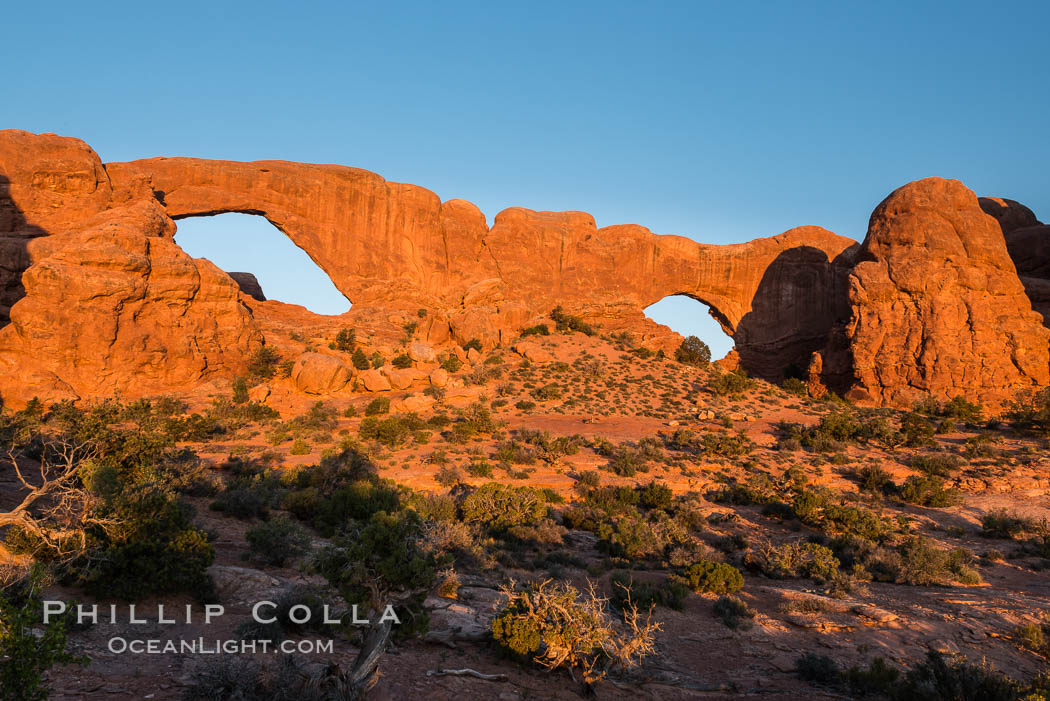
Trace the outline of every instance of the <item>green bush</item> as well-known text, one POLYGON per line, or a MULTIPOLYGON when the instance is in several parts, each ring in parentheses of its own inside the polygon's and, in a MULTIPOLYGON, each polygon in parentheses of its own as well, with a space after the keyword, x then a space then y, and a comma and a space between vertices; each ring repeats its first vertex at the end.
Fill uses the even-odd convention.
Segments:
POLYGON ((269 346, 262 346, 255 351, 249 359, 247 368, 249 375, 253 378, 265 380, 273 378, 276 375, 278 366, 281 361, 281 356, 275 349, 269 346))
POLYGON ((269 565, 282 567, 288 562, 300 558, 309 551, 311 540, 309 535, 303 527, 289 519, 273 519, 247 530, 246 535, 251 555, 269 565))
POLYGON ((232 388, 232 395, 231 399, 234 404, 246 404, 249 400, 249 396, 247 383, 244 378, 238 377, 233 381, 232 388))
POLYGON ((493 531, 504 531, 514 526, 535 524, 547 515, 549 510, 547 495, 541 490, 523 486, 516 486, 495 482, 490 482, 480 486, 465 498, 461 507, 462 516, 465 521, 478 523, 493 531))
POLYGON ((900 489, 900 498, 907 503, 923 506, 942 508, 958 503, 959 497, 956 491, 946 489, 944 482, 940 477, 931 476, 913 476, 908 478, 900 489))
POLYGON ((428 621, 421 604, 436 581, 437 568, 448 561, 422 548, 423 522, 414 510, 393 513, 377 512, 366 521, 353 521, 332 538, 331 545, 318 552, 314 559, 315 568, 343 597, 349 604, 365 604, 379 611, 392 601, 402 602, 395 610, 402 624, 397 633, 402 636, 425 630, 428 621))
POLYGON ((820 581, 830 581, 834 579, 839 570, 840 562, 829 548, 813 543, 795 541, 778 546, 769 548, 759 556, 757 564, 766 575, 775 578, 792 578, 805 577, 820 581))
POLYGON ((722 596, 714 604, 714 612, 728 628, 744 630, 749 629, 756 614, 749 606, 737 597, 727 596, 722 596))
POLYGON ((13 588, 0 594, 0 695, 6 701, 45 701, 48 697, 48 690, 42 676, 55 664, 84 663, 85 659, 77 657, 66 651, 67 639, 65 621, 61 618, 48 623, 41 632, 38 620, 42 606, 32 587, 18 593, 13 588))
POLYGON ((695 336, 688 336, 683 341, 675 353, 675 360, 680 363, 701 367, 707 367, 711 359, 711 351, 707 344, 695 336))
POLYGON ((550 336, 550 328, 545 324, 541 324, 523 329, 520 334, 522 338, 535 335, 550 336))
POLYGON ((740 590, 744 584, 743 574, 736 568, 725 563, 709 561, 701 561, 686 568, 683 575, 691 590, 698 593, 727 594, 732 594, 740 590))
POLYGON ((580 317, 566 313, 560 305, 550 312, 550 317, 555 323, 558 332, 563 333, 574 331, 583 333, 589 336, 593 336, 597 334, 597 330, 592 326, 584 321, 580 317))
POLYGON ((377 397, 367 404, 364 413, 365 416, 375 416, 389 413, 391 402, 388 397, 377 397))
POLYGON ((406 354, 399 354, 398 356, 394 357, 391 363, 395 368, 404 369, 412 367, 413 363, 412 358, 406 354))
POLYGON ((837 684, 840 680, 841 672, 836 662, 827 656, 819 655, 808 651, 796 659, 795 666, 795 673, 804 680, 817 683, 829 685, 837 684))
POLYGON ((707 383, 707 390, 717 396, 734 396, 742 394, 755 386, 755 381, 751 378, 741 369, 737 369, 730 372, 716 372, 712 374, 707 383))
POLYGON ((910 467, 927 475, 939 477, 949 477, 961 466, 962 461, 958 456, 950 454, 927 454, 923 455, 917 455, 911 458, 908 463, 910 467))
POLYGON ((330 349, 346 352, 355 351, 356 343, 356 330, 352 328, 347 327, 339 330, 334 341, 329 344, 330 349))
POLYGON ((364 350, 360 348, 356 348, 351 355, 351 361, 356 370, 366 370, 371 368, 371 364, 364 350))

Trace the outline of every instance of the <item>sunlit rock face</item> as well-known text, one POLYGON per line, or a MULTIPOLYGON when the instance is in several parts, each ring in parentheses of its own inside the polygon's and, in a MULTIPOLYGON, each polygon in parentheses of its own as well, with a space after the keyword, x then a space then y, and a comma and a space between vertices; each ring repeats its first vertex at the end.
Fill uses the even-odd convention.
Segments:
POLYGON ((80 140, 0 130, 0 325, 0 362, 11 371, 0 390, 6 402, 37 394, 86 396, 115 391, 141 395, 234 376, 273 328, 324 327, 326 318, 267 300, 252 275, 222 272, 204 260, 188 257, 173 240, 173 219, 236 212, 263 215, 310 256, 354 305, 347 320, 402 327, 417 309, 426 310, 415 336, 437 346, 476 340, 484 347, 512 344, 522 327, 537 322, 558 307, 653 348, 673 351, 681 337, 644 317, 644 308, 672 294, 704 301, 736 344, 734 357, 746 371, 772 380, 816 366, 827 386, 876 403, 901 404, 919 392, 948 397, 959 393, 987 402, 1022 387, 1047 384, 1047 333, 1031 307, 1032 287, 1017 276, 1015 250, 1032 249, 1034 234, 1009 234, 1038 226, 1030 212, 1007 200, 978 201, 962 184, 936 179, 918 181, 896 191, 877 209, 863 245, 812 225, 740 244, 708 245, 629 224, 599 228, 585 212, 539 212, 513 207, 495 215, 491 228, 478 207, 354 168, 275 161, 235 162, 185 158, 158 158, 106 165, 80 140))

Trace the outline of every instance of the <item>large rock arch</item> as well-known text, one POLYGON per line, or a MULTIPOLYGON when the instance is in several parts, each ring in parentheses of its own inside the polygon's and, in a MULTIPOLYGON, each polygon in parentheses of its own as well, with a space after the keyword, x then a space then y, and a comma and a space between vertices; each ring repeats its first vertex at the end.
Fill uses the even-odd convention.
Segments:
MULTIPOLYGON (((653 331, 642 310, 669 295, 685 295, 704 302, 735 341, 740 364, 755 374, 777 380, 790 364, 816 368, 839 389, 879 404, 905 404, 927 392, 943 398, 959 393, 994 405, 1022 388, 1050 384, 1049 334, 1032 308, 1013 263, 1043 241, 1043 231, 1030 232, 1033 217, 1011 205, 994 218, 983 212, 975 195, 958 182, 929 177, 898 189, 875 210, 863 245, 818 227, 802 227, 737 245, 709 245, 631 225, 599 227, 585 212, 540 212, 514 207, 497 214, 490 228, 479 208, 463 200, 444 201, 424 187, 394 183, 362 169, 279 161, 235 162, 185 158, 161 158, 103 165, 89 146, 76 139, 0 130, 0 371, 3 399, 153 393, 231 378, 261 341, 268 302, 247 305, 234 280, 205 260, 192 259, 173 240, 173 219, 233 212, 263 215, 310 256, 357 309, 373 309, 393 327, 396 315, 425 306, 431 338, 504 343, 525 325, 559 305, 615 329, 653 331)), ((663 326, 654 342, 677 343, 678 337, 663 326)))

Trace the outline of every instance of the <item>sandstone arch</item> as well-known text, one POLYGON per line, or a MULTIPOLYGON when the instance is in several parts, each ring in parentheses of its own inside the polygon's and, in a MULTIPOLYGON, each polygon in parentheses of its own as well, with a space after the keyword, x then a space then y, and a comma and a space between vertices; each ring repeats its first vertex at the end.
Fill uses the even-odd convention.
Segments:
POLYGON ((670 295, 687 295, 708 304, 735 341, 741 364, 755 374, 778 380, 787 364, 804 365, 856 399, 901 406, 926 393, 944 398, 960 394, 993 405, 1021 389, 1050 384, 1049 333, 1031 307, 1046 255, 1028 255, 1046 241, 1029 213, 1007 200, 985 201, 995 218, 984 213, 975 195, 958 182, 929 177, 896 190, 875 210, 863 245, 814 226, 740 244, 707 245, 679 236, 657 235, 638 225, 598 226, 585 212, 541 212, 513 207, 497 214, 490 228, 479 208, 463 200, 443 201, 425 188, 389 182, 363 169, 279 161, 237 162, 168 157, 103 165, 91 148, 77 139, 0 130, 0 312, 9 304, 11 323, 0 329, 0 395, 18 400, 126 392, 130 396, 228 381, 271 330, 321 323, 275 302, 248 303, 232 278, 205 261, 192 259, 173 242, 174 218, 232 212, 263 215, 314 260, 356 307, 375 311, 368 322, 396 330, 424 308, 427 339, 504 343, 522 327, 560 305, 609 329, 637 331, 649 344, 674 343, 678 336, 644 318, 644 308, 670 295))

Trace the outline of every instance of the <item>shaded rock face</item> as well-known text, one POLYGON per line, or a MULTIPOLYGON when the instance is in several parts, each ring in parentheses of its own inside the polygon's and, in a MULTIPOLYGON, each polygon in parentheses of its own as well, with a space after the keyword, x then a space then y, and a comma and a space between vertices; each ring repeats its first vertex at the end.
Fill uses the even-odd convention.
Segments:
MULTIPOLYGON (((905 404, 921 394, 956 395, 994 404, 1021 387, 1048 384, 1048 335, 1029 300, 1043 300, 1050 319, 1050 251, 1044 229, 1027 208, 1009 200, 976 197, 958 182, 930 177, 895 191, 875 210, 863 245, 813 225, 736 245, 705 245, 680 236, 660 236, 637 224, 599 227, 588 213, 508 209, 496 215, 490 228, 479 209, 465 200, 442 201, 425 188, 391 182, 361 169, 271 161, 245 163, 169 157, 103 165, 88 146, 75 139, 0 130, 0 370, 5 374, 0 393, 7 398, 156 394, 233 377, 261 342, 260 324, 271 330, 328 318, 266 300, 253 275, 224 273, 205 260, 194 260, 173 242, 174 218, 238 212, 263 215, 308 253, 361 312, 390 322, 424 318, 417 336, 432 346, 478 340, 483 348, 514 345, 521 328, 546 318, 556 306, 655 349, 674 351, 681 337, 644 316, 644 308, 672 294, 703 301, 737 345, 731 359, 752 374, 779 381, 788 370, 806 376, 814 389, 824 387, 882 404, 905 404), (260 303, 244 305, 242 291, 260 303)), ((306 392, 338 391, 353 375, 314 359, 302 363, 293 382, 306 392)), ((391 389, 391 378, 368 370, 355 383, 375 392, 391 389)))
POLYGON ((1009 254, 1015 266, 1034 309, 1043 317, 1045 325, 1050 326, 1050 227, 1040 222, 1029 208, 1017 202, 1003 198, 983 197, 980 201, 982 209, 998 221, 1005 239, 1009 254))
POLYGON ((258 301, 267 301, 261 285, 254 274, 247 272, 228 272, 227 274, 236 282, 241 291, 254 299, 258 301))
POLYGON ((849 279, 850 320, 845 329, 854 372, 852 396, 890 404, 905 405, 925 394, 945 398, 957 393, 989 403, 1011 397, 1018 389, 1050 383, 1049 334, 1032 310, 995 219, 983 212, 975 195, 957 181, 931 177, 899 188, 882 202, 872 214, 867 235, 849 279))

